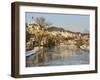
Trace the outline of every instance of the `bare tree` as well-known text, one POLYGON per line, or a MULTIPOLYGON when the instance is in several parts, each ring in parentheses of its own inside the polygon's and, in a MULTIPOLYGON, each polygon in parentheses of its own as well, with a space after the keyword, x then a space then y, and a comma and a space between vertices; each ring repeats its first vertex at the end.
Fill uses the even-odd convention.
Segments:
POLYGON ((39 17, 41 18, 36 18, 36 22, 38 23, 40 27, 45 27, 45 18, 43 17, 39 17))

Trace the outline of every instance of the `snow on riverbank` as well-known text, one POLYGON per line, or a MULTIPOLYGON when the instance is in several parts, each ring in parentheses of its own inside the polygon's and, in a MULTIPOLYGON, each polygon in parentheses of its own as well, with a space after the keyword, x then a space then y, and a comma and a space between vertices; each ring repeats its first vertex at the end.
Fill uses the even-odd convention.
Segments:
POLYGON ((85 44, 81 46, 80 45, 80 49, 87 51, 89 51, 89 46, 85 44))

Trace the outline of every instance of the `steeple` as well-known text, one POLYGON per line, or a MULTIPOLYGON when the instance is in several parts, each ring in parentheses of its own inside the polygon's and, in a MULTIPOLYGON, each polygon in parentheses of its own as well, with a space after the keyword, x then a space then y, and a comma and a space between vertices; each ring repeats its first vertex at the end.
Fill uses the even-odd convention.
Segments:
POLYGON ((28 22, 28 26, 31 27, 34 25, 38 25, 33 16, 32 19, 30 22, 29 24, 28 22))

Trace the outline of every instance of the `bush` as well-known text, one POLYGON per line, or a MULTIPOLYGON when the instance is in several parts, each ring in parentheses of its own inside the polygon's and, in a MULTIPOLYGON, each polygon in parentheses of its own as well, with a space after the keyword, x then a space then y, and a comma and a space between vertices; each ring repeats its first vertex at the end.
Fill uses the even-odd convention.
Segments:
POLYGON ((54 39, 50 38, 49 37, 48 41, 47 45, 48 43, 48 47, 50 47, 50 48, 54 46, 55 46, 55 42, 54 39))

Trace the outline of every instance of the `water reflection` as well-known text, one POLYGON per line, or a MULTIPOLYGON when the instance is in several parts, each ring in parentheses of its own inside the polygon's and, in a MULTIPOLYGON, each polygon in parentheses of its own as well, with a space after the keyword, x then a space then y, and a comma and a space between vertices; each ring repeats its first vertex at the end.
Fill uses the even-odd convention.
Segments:
POLYGON ((38 66, 51 66, 66 65, 76 65, 85 64, 89 64, 89 52, 88 51, 84 51, 79 48, 78 48, 74 45, 59 45, 61 46, 57 46, 50 48, 45 48, 46 60, 41 63, 35 64, 34 61, 34 55, 32 55, 28 57, 26 57, 26 65, 27 67, 38 66))

